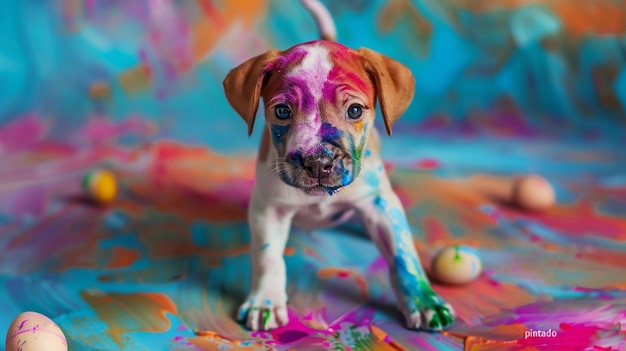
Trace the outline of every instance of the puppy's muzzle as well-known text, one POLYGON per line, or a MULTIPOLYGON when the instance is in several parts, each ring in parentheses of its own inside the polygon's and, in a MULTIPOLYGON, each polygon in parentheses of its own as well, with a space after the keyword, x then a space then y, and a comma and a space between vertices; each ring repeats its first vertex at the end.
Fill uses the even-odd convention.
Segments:
POLYGON ((316 179, 324 179, 330 177, 333 169, 333 158, 326 154, 315 154, 313 155, 305 156, 302 161, 303 167, 309 176, 316 179))

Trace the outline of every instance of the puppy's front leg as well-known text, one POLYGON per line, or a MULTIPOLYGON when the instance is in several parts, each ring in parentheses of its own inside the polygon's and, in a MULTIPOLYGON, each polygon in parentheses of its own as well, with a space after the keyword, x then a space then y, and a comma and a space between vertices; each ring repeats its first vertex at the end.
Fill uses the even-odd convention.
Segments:
POLYGON ((253 196, 249 208, 248 219, 251 235, 251 261, 252 265, 251 280, 251 290, 246 301, 240 306, 238 318, 241 321, 245 320, 247 327, 252 330, 270 330, 288 323, 286 284, 286 269, 283 256, 293 215, 288 211, 264 204, 253 196))
POLYGON ((441 330, 451 325, 455 316, 453 308, 434 292, 422 268, 415 249, 411 232, 404 210, 396 194, 390 188, 384 190, 366 207, 364 215, 366 226, 371 237, 389 264, 391 280, 397 299, 399 309, 403 312, 408 327, 412 329, 419 329, 435 331, 441 330))

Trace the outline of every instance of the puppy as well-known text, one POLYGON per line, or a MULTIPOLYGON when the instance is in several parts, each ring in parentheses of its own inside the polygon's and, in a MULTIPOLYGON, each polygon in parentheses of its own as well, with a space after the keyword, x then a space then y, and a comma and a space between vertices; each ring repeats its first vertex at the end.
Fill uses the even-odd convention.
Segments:
MULTIPOLYGON (((453 308, 433 291, 421 266, 402 204, 392 189, 379 152, 379 135, 374 126, 376 107, 378 101, 387 135, 391 135, 392 125, 408 107, 414 95, 414 78, 408 68, 390 58, 366 48, 354 50, 332 41, 318 40, 297 45, 284 51, 274 49, 248 60, 229 72, 224 81, 225 95, 231 106, 245 121, 251 134, 260 99, 263 99, 266 124, 263 133, 256 169, 256 180, 249 205, 248 220, 251 237, 252 280, 249 295, 240 308, 238 318, 252 330, 268 330, 288 324, 286 284, 286 269, 283 255, 291 225, 307 229, 333 226, 355 217, 360 219, 369 235, 389 265, 391 281, 401 310, 409 328, 436 331, 450 326, 455 316, 453 308)), ((318 6, 314 11, 324 38, 334 38, 334 27, 328 25, 327 13, 318 6)))

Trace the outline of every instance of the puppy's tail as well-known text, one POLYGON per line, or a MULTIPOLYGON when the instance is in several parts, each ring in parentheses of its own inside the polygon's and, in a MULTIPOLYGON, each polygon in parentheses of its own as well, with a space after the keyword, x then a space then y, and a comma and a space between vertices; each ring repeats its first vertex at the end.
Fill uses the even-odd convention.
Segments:
POLYGON ((336 41, 337 37, 337 34, 335 25, 331 15, 325 6, 317 0, 300 0, 304 7, 308 9, 313 15, 317 23, 320 34, 320 38, 324 40, 332 41, 336 41))

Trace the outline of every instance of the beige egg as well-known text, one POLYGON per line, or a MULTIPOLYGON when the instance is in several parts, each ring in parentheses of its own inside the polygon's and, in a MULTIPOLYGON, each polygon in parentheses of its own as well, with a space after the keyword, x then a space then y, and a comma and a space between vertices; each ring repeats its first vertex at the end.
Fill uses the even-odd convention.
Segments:
POLYGON ((549 182, 544 178, 538 175, 530 175, 515 180, 513 188, 513 196, 512 201, 519 206, 528 210, 539 211, 546 210, 555 204, 555 194, 553 189, 549 182))
POLYGON ((68 351, 66 338, 59 326, 47 317, 39 313, 33 312, 24 312, 17 316, 11 324, 7 333, 5 345, 6 351, 68 351))
POLYGON ((431 275, 433 279, 441 283, 452 284, 465 284, 477 278, 482 271, 482 264, 478 254, 475 250, 467 246, 449 246, 439 251, 433 259, 431 267, 431 275))

